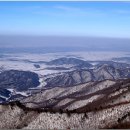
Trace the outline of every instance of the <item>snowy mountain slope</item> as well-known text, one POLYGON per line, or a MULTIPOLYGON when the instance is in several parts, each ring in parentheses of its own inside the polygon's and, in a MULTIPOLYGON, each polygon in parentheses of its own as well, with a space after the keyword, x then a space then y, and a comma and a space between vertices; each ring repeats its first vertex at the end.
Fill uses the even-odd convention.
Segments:
POLYGON ((106 79, 110 79, 114 80, 121 79, 130 78, 130 68, 127 67, 122 69, 122 68, 120 69, 112 66, 110 65, 104 64, 99 66, 98 66, 93 69, 81 69, 68 72, 62 73, 54 77, 52 76, 51 78, 51 76, 46 78, 45 80, 47 83, 46 87, 53 87, 51 86, 55 87, 60 86, 58 87, 65 86, 63 87, 67 86, 66 87, 75 85, 84 83, 92 81, 101 81, 106 79))
MULTIPOLYGON (((71 88, 73 89, 65 88, 69 91, 74 90, 71 94, 66 91, 63 90, 63 88, 59 88, 59 91, 67 96, 68 97, 63 96, 57 97, 61 100, 59 102, 61 106, 57 105, 58 109, 54 109, 57 107, 55 106, 51 107, 51 109, 38 109, 40 108, 35 109, 30 106, 32 108, 29 108, 25 106, 19 102, 10 103, 2 105, 0 105, 0 114, 1 112, 0 121, 1 119, 0 125, 0 129, 5 128, 12 129, 16 128, 31 129, 84 129, 117 128, 130 128, 130 124, 129 126, 130 121, 129 116, 130 118, 130 92, 129 90, 130 80, 126 79, 128 80, 120 80, 115 83, 115 81, 106 80, 106 81, 99 82, 95 83, 91 82, 90 84, 84 84, 80 86, 75 86, 71 88), (63 109, 64 103, 67 104, 70 102, 72 103, 68 105, 66 105, 67 107, 63 109), (90 92, 88 88, 88 87, 96 87, 90 92), (67 109, 73 109, 76 108, 74 111, 70 111, 67 109), (84 94, 77 95, 76 93, 79 92, 84 94), (72 101, 76 98, 75 102, 72 101), (71 98, 73 100, 67 100, 71 98), (94 89, 97 88, 96 90, 94 89), (69 95, 66 94, 68 93, 69 95), (72 94, 75 93, 74 95, 72 94)), ((49 92, 46 95, 44 91, 44 97, 48 96, 49 92)), ((57 93, 58 89, 54 88, 52 89, 56 91, 57 93)), ((32 100, 34 100, 36 96, 33 96, 32 100)), ((55 96, 60 95, 58 92, 55 96)), ((23 103, 26 105, 28 104, 23 103)), ((51 88, 50 91, 51 93, 51 88)), ((43 93, 38 93, 41 94, 43 93)))
POLYGON ((29 53, 9 53, 3 54, 0 58, 0 68, 2 68, 2 70, 7 70, 14 69, 19 70, 30 71, 35 72, 41 75, 47 75, 47 74, 63 72, 70 71, 64 69, 69 68, 70 70, 89 67, 91 66, 92 61, 112 61, 114 57, 115 58, 119 58, 128 56, 129 53, 123 52, 65 52, 63 53, 49 53, 45 54, 39 53, 41 54, 29 53), (69 63, 70 62, 74 64, 70 66, 69 63), (59 67, 64 67, 63 70, 60 68, 56 68, 59 67), (59 65, 58 62, 62 63, 62 65, 59 65), (86 62, 88 64, 80 64, 86 62), (38 68, 35 65, 41 66, 38 68), (55 65, 51 63, 54 63, 55 60, 55 65), (87 61, 91 61, 91 63, 89 62, 87 61), (51 65, 48 65, 49 64, 51 65))
MULTIPOLYGON (((109 87, 115 83, 114 81, 107 80, 105 81, 100 82, 94 83, 96 82, 91 82, 84 84, 75 86, 67 87, 63 87, 59 88, 59 87, 47 89, 48 90, 41 91, 41 92, 28 97, 22 100, 22 102, 27 103, 27 105, 33 105, 33 103, 35 107, 47 107, 52 106, 57 107, 57 106, 62 108, 61 105, 61 104, 65 105, 65 102, 69 103, 70 102, 81 96, 90 95, 88 94, 95 93, 97 91, 99 91, 103 89, 105 89, 109 87)), ((82 103, 82 100, 81 101, 82 103)))
MULTIPOLYGON (((60 66, 64 65, 69 62, 73 63, 74 66, 78 65, 79 68, 78 69, 73 67, 72 66, 66 70, 65 71, 67 72, 63 72, 62 69, 58 70, 53 70, 57 72, 51 74, 45 75, 42 73, 46 73, 47 70, 46 70, 39 68, 39 67, 34 69, 36 70, 30 70, 33 72, 17 70, 12 70, 4 71, 0 73, 0 80, 1 88, 5 88, 9 89, 13 88, 14 93, 13 98, 9 98, 12 100, 12 99, 15 100, 15 96, 17 100, 19 95, 20 99, 22 98, 20 97, 25 97, 33 94, 45 89, 56 87, 67 87, 71 86, 78 85, 89 82, 94 81, 101 81, 106 79, 110 79, 114 80, 121 79, 129 78, 130 76, 130 69, 129 67, 130 65, 125 63, 121 63, 110 61, 96 61, 95 60, 96 64, 93 64, 92 61, 90 63, 85 61, 81 60, 81 64, 78 62, 80 61, 74 58, 66 58, 65 57, 65 61, 63 60, 64 58, 60 58, 55 60, 56 64, 59 64, 60 61, 60 66), (82 67, 83 64, 86 65, 86 63, 90 65, 91 63, 91 66, 86 66, 91 68, 86 69, 82 69, 83 65, 82 67), (93 68, 90 67, 93 66, 93 68)), ((5 98, 1 97, 1 100, 4 100, 5 102, 5 98)), ((56 65, 51 65, 52 67, 51 69, 56 65)), ((52 71, 52 70, 48 70, 49 71, 53 72, 52 71)))
POLYGON ((19 98, 24 97, 28 96, 27 90, 28 92, 29 88, 35 88, 40 84, 38 75, 35 73, 27 71, 10 70, 8 71, 4 71, 0 73, 0 93, 1 101, 0 99, 1 103, 3 101, 7 101, 15 99, 21 99, 19 98))
MULTIPOLYGON (((71 53, 73 52, 69 52, 65 53, 60 53, 38 54, 28 53, 30 54, 22 53, 18 53, 4 54, 0 56, 0 77, 3 77, 0 81, 0 87, 6 89, 6 90, 13 89, 13 92, 11 91, 13 98, 9 98, 15 100, 15 96, 17 100, 19 95, 20 99, 22 98, 20 97, 25 97, 31 95, 40 91, 55 87, 66 87, 83 84, 84 83, 95 81, 101 81, 107 79, 112 79, 114 80, 128 78, 130 77, 130 65, 129 63, 119 62, 112 61, 112 58, 116 58, 114 57, 120 58, 127 55, 128 57, 128 53, 120 52, 77 52, 71 53), (28 77, 25 76, 22 80, 20 77, 23 76, 19 73, 23 71, 25 72, 25 73, 29 71, 34 74, 38 78, 34 79, 35 76, 31 75, 28 77), (5 73, 12 70, 16 71, 15 72, 15 79, 13 75, 7 74, 8 75, 4 77, 4 72, 5 73), (15 80, 15 83, 11 82, 15 80), (6 84, 9 83, 8 85, 6 84), (23 84, 22 86, 20 85, 23 84)), ((5 101, 8 97, 4 98, 1 94, 1 100, 5 101)))
POLYGON ((48 89, 40 92, 41 93, 34 94, 20 101, 25 104, 29 107, 44 108, 55 108, 72 110, 77 109, 77 111, 81 112, 84 111, 92 111, 96 109, 101 109, 120 104, 121 103, 125 103, 129 102, 130 98, 129 93, 130 93, 129 88, 130 90, 129 84, 130 86, 130 80, 120 80, 116 81, 107 80, 103 81, 97 82, 92 82, 80 85, 68 87, 64 87, 60 88, 59 87, 53 88, 48 89))

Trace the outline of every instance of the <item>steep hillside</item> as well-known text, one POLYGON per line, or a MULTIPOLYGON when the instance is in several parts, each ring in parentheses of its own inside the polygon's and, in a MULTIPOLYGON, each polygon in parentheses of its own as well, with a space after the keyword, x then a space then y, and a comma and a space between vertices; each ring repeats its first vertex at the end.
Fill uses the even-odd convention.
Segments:
POLYGON ((96 110, 101 109, 105 109, 110 107, 117 106, 121 104, 124 104, 129 103, 130 99, 130 95, 129 97, 130 91, 130 80, 126 79, 128 80, 122 80, 114 81, 108 80, 97 82, 91 82, 80 85, 69 87, 57 87, 44 90, 39 93, 34 94, 20 101, 23 103, 27 106, 32 108, 53 108, 67 110, 65 109, 71 110, 75 110, 78 112, 87 112, 96 110))
POLYGON ((10 70, 6 71, 4 71, 0 73, 0 102, 3 102, 16 99, 20 99, 22 97, 26 97, 27 95, 27 91, 31 88, 35 88, 40 84, 38 75, 36 73, 27 71, 10 70))
POLYGON ((130 95, 130 78, 125 80, 120 80, 114 81, 110 80, 106 80, 98 82, 91 82, 75 86, 69 87, 57 87, 53 88, 45 89, 21 100, 20 102, 18 101, 6 103, 0 105, 0 129, 5 128, 12 129, 16 128, 31 129, 82 129, 113 128, 130 128, 130 95))
POLYGON ((0 88, 15 88, 17 90, 27 90, 29 88, 33 87, 37 87, 39 84, 39 79, 38 75, 32 72, 26 71, 10 70, 9 71, 5 71, 1 73, 0 74, 0 88))
POLYGON ((0 105, 0 114, 1 112, 0 121, 0 129, 90 129, 109 128, 130 128, 130 124, 129 126, 130 120, 130 103, 120 105, 105 109, 92 111, 93 112, 80 113, 68 111, 64 112, 59 111, 59 112, 54 111, 50 110, 47 111, 39 109, 32 109, 28 108, 23 105, 19 103, 10 103, 6 105, 0 105))
POLYGON ((109 65, 104 64, 100 66, 93 69, 84 69, 76 70, 69 72, 62 73, 58 75, 53 77, 49 76, 50 77, 46 76, 47 78, 45 80, 47 83, 46 87, 57 87, 57 86, 61 87, 65 86, 64 87, 72 86, 76 85, 81 84, 92 81, 100 81, 108 79, 112 80, 116 80, 121 79, 130 78, 130 68, 120 69, 114 67, 109 65))

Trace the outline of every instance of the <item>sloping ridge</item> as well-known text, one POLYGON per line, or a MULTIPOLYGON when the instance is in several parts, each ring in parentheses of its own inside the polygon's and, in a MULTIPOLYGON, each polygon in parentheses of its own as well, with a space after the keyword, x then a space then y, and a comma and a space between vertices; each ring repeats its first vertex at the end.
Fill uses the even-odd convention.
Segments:
POLYGON ((74 70, 69 72, 65 72, 54 77, 46 78, 45 80, 47 83, 46 87, 53 87, 51 86, 55 87, 59 86, 60 87, 66 86, 67 87, 81 84, 93 81, 102 81, 107 79, 116 80, 121 79, 130 78, 130 68, 121 69, 123 68, 118 69, 113 67, 114 66, 108 65, 103 65, 96 68, 92 69, 86 69, 74 70))
MULTIPOLYGON (((74 99, 82 102, 88 98, 90 98, 96 95, 101 95, 101 97, 96 99, 91 102, 75 109, 69 109, 69 107, 55 107, 55 106, 51 108, 31 108, 26 106, 26 103, 22 103, 18 101, 11 102, 4 104, 0 105, 0 115, 1 113, 0 120, 0 128, 12 128, 39 129, 89 129, 94 128, 92 129, 101 128, 130 128, 130 125, 127 123, 130 123, 130 80, 129 79, 125 80, 118 80, 118 82, 96 91, 92 91, 87 95, 83 93, 81 95, 77 96, 76 97, 74 93, 67 95, 71 97, 68 98, 76 98, 74 99)), ((87 88, 91 86, 92 84, 95 90, 94 86, 99 87, 99 85, 103 85, 107 82, 106 81, 102 81, 102 82, 87 84, 87 88)), ((65 97, 58 98, 64 101, 67 96, 63 96, 65 97)), ((84 91, 84 87, 86 87, 86 83, 85 86, 82 86, 83 90, 82 92, 84 91)), ((78 87, 75 89, 78 89, 79 85, 78 87)), ((88 92, 87 90, 85 93, 88 92)))
MULTIPOLYGON (((62 113, 62 111, 57 112, 48 110, 48 112, 44 110, 38 109, 34 109, 28 108, 23 105, 19 102, 11 102, 11 103, 3 105, 0 105, 0 114, 1 112, 0 121, 0 128, 7 129, 33 129, 88 129, 95 128, 93 129, 100 128, 120 128, 119 126, 121 126, 121 128, 126 128, 123 124, 126 123, 130 122, 129 118, 126 117, 130 117, 130 103, 124 105, 124 104, 114 107, 114 109, 112 108, 105 109, 103 110, 84 113, 79 113, 70 111, 66 111, 62 113)), ((127 124, 127 129, 128 128, 130 128, 128 126, 127 124)))

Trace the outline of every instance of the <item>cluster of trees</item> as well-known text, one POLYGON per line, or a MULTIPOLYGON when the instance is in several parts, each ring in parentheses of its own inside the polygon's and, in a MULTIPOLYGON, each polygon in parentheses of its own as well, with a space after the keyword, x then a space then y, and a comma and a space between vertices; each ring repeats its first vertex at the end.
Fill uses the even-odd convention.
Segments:
POLYGON ((127 112, 125 115, 120 118, 118 118, 117 122, 120 123, 129 116, 130 116, 130 112, 127 112))
MULTIPOLYGON (((61 114, 66 113, 68 117, 72 116, 70 115, 76 113, 76 114, 80 114, 83 113, 76 110, 77 109, 72 110, 68 110, 68 109, 65 110, 61 109, 47 108, 41 109, 43 108, 31 108, 27 107, 24 105, 19 101, 11 101, 13 102, 5 103, 4 104, 4 105, 8 105, 8 103, 11 107, 12 110, 15 106, 17 106, 22 109, 23 109, 25 113, 29 112, 30 111, 36 111, 38 113, 46 112, 50 112, 51 114, 60 113, 61 114)), ((82 118, 88 118, 88 116, 86 112, 84 112, 84 117, 82 118)))

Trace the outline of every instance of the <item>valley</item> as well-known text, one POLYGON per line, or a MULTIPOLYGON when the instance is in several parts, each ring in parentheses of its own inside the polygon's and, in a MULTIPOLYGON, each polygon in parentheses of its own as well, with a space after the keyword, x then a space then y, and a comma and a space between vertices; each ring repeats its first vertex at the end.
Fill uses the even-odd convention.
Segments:
MULTIPOLYGON (((117 54, 113 52, 112 53, 104 52, 97 52, 90 55, 90 53, 86 53, 86 55, 82 53, 76 53, 79 55, 68 53, 63 55, 57 53, 53 54, 43 54, 39 56, 39 58, 37 54, 30 54, 26 55, 22 54, 6 54, 0 57, 0 112, 2 112, 0 119, 2 121, 0 124, 0 128, 24 128, 31 129, 39 128, 54 129, 61 128, 65 129, 86 128, 90 129, 93 128, 122 128, 129 127, 129 125, 125 125, 129 122, 129 116, 130 110, 129 106, 130 102, 130 65, 129 61, 125 61, 125 59, 121 61, 117 61, 115 58, 117 54), (10 122, 8 125, 4 126, 3 121, 10 122), (47 120, 51 123, 46 125, 47 120), (87 54, 91 56, 92 57, 87 57, 87 54), (103 53, 105 56, 100 57, 103 53), (14 120, 18 120, 16 124, 14 120), (13 118, 12 122, 9 120, 13 118), (116 54, 113 57, 112 54, 116 54), (93 121, 93 123, 89 123, 93 121)), ((126 53, 118 53, 119 60, 129 54, 126 53)))

